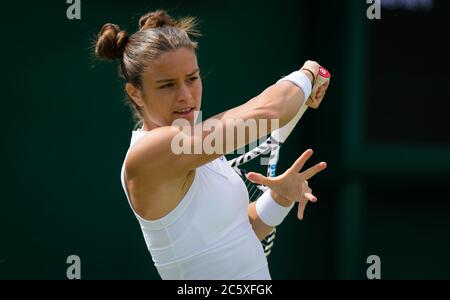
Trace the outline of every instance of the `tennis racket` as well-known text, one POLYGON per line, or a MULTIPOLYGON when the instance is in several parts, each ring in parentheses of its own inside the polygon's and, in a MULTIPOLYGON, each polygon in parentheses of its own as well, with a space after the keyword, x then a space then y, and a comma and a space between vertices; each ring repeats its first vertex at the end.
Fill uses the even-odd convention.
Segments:
MULTIPOLYGON (((286 125, 272 132, 271 134, 263 143, 244 154, 229 161, 230 165, 234 170, 243 180, 248 190, 250 201, 255 201, 266 191, 267 187, 253 183, 246 178, 246 174, 249 172, 243 168, 245 164, 258 157, 263 157, 268 156, 267 173, 268 178, 276 176, 276 167, 279 160, 281 147, 305 112, 308 107, 306 104, 307 98, 304 103, 301 107, 296 116, 286 125)), ((261 242, 266 256, 269 256, 273 247, 276 234, 276 228, 273 228, 272 232, 263 240, 261 242)), ((320 67, 319 69, 318 76, 314 85, 320 87, 330 79, 331 75, 326 69, 320 67)))

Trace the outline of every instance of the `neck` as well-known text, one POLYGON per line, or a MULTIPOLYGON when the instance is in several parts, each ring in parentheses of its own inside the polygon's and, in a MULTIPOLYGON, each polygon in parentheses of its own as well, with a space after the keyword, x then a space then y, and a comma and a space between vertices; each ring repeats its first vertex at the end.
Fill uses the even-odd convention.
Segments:
POLYGON ((158 127, 157 125, 151 122, 144 120, 142 130, 145 131, 149 131, 154 129, 158 127))
MULTIPOLYGON (((148 119, 144 117, 142 130, 145 131, 150 131, 156 128, 158 128, 165 125, 160 125, 156 124, 148 119)), ((195 122, 191 122, 191 126, 196 124, 195 123, 195 122)), ((170 126, 171 125, 166 125, 168 126, 170 126)))

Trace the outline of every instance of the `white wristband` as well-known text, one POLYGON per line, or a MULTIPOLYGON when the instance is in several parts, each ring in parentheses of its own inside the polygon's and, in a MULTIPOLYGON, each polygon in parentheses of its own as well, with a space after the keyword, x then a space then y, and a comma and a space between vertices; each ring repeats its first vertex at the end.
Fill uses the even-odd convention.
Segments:
POLYGON ((284 77, 277 82, 278 83, 282 81, 289 81, 293 83, 300 88, 301 88, 305 96, 305 102, 307 98, 308 99, 311 93, 312 89, 312 85, 310 80, 306 74, 305 74, 301 71, 297 71, 293 72, 289 75, 284 77))
POLYGON ((280 224, 288 214, 294 205, 294 201, 289 207, 284 207, 279 204, 272 198, 270 189, 267 189, 256 202, 256 211, 259 217, 266 225, 274 227, 280 224))

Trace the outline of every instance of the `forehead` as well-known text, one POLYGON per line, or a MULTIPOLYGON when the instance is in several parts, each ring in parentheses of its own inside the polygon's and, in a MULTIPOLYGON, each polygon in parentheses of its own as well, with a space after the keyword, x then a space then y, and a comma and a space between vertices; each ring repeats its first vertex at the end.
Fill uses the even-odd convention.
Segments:
POLYGON ((156 80, 163 79, 174 79, 179 76, 184 76, 191 73, 197 69, 198 69, 197 59, 194 50, 186 48, 182 48, 167 52, 162 54, 156 59, 155 59, 150 62, 146 71, 146 78, 156 80))

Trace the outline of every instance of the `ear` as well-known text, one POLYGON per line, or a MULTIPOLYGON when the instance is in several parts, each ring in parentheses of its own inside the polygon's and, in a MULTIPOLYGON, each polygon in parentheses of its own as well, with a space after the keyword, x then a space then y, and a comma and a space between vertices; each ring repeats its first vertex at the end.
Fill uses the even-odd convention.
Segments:
POLYGON ((142 107, 144 106, 144 100, 142 96, 142 92, 140 90, 130 83, 126 83, 126 84, 125 88, 127 93, 132 100, 137 106, 142 107))

